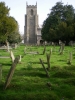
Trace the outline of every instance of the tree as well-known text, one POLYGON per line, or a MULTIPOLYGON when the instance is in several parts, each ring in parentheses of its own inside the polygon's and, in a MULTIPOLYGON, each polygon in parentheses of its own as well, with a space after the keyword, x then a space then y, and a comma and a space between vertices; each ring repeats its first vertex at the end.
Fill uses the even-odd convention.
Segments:
POLYGON ((0 35, 0 40, 5 41, 6 41, 9 35, 10 34, 15 31, 16 31, 16 30, 18 26, 18 25, 14 18, 9 16, 10 17, 4 17, 1 21, 0 35))
POLYGON ((72 5, 63 5, 63 3, 61 2, 57 2, 55 6, 52 7, 51 11, 48 15, 48 16, 44 22, 43 23, 41 33, 42 33, 42 37, 44 40, 45 42, 45 40, 49 42, 50 41, 58 41, 60 39, 63 41, 67 41, 68 42, 73 38, 74 34, 74 24, 73 24, 75 21, 74 22, 75 16, 74 9, 72 5))
POLYGON ((7 37, 2 36, 6 33, 4 33, 5 27, 3 26, 4 24, 4 22, 6 22, 8 15, 9 17, 9 13, 10 7, 9 9, 7 5, 6 7, 4 2, 0 2, 0 41, 5 39, 7 37))
POLYGON ((9 9, 8 6, 5 6, 5 2, 0 2, 0 19, 2 19, 7 16, 9 16, 10 7, 9 9))
MULTIPOLYGON (((19 38, 20 34, 18 34, 19 33, 19 26, 18 26, 18 22, 16 21, 15 18, 12 17, 12 16, 9 16, 9 11, 10 11, 10 8, 8 8, 8 6, 6 6, 4 2, 0 2, 0 41, 4 42, 3 41, 5 42, 6 41, 8 40, 8 37, 10 37, 11 34, 13 34, 14 37, 15 37, 15 34, 14 33, 17 33, 17 38, 19 38)), ((12 37, 11 37, 12 38, 12 37)), ((13 40, 13 39, 12 39, 13 40)))
POLYGON ((43 23, 42 31, 41 32, 42 34, 42 38, 47 41, 51 41, 54 40, 56 38, 52 39, 52 38, 50 38, 50 35, 51 35, 51 37, 52 37, 57 35, 55 35, 56 32, 55 32, 55 30, 57 30, 58 27, 57 26, 61 22, 61 18, 62 18, 62 11, 63 11, 63 6, 61 2, 57 2, 56 5, 54 7, 52 7, 51 12, 48 14, 48 18, 44 21, 44 23, 43 23), (52 35, 52 29, 54 31, 52 35), (50 30, 51 30, 51 31, 50 30), (54 35, 53 34, 54 34, 54 35), (53 36, 52 36, 53 35, 53 36))
POLYGON ((67 40, 66 41, 67 45, 68 43, 72 38, 74 35, 74 29, 72 25, 70 25, 68 26, 66 22, 62 22, 58 25, 59 29, 58 27, 58 34, 57 32, 58 38, 59 39, 63 41, 67 40))
POLYGON ((22 41, 22 39, 20 33, 16 31, 17 32, 14 32, 8 36, 8 42, 11 43, 18 43, 22 41))
POLYGON ((69 25, 73 23, 74 17, 74 9, 72 5, 65 5, 64 8, 63 17, 64 15, 63 20, 64 21, 69 25))

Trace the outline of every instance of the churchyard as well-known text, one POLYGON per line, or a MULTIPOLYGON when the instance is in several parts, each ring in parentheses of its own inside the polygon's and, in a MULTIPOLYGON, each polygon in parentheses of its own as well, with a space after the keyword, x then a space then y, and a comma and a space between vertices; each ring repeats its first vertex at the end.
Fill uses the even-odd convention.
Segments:
POLYGON ((0 100, 75 100, 75 47, 73 46, 64 46, 66 47, 60 46, 29 46, 21 44, 17 48, 13 48, 8 51, 9 50, 4 49, 0 49, 0 100))

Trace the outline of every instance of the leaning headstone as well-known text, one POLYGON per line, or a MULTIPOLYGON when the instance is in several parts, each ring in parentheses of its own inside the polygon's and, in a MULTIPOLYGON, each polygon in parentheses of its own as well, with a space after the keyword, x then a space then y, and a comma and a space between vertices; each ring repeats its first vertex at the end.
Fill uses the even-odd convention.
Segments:
POLYGON ((1 84, 2 76, 2 65, 0 63, 0 82, 1 84))
POLYGON ((13 53, 14 52, 10 51, 10 56, 13 63, 15 59, 15 58, 13 53))
POLYGON ((52 42, 52 46, 56 45, 54 44, 56 43, 52 42))
POLYGON ((12 64, 12 65, 9 71, 5 84, 4 89, 6 89, 9 85, 11 81, 13 75, 17 64, 18 64, 20 58, 21 57, 17 56, 12 64))
POLYGON ((44 46, 43 55, 44 55, 46 50, 46 46, 44 46))
POLYGON ((47 59, 47 64, 48 66, 47 70, 50 70, 50 58, 52 54, 52 47, 50 50, 50 53, 46 55, 47 59))
POLYGON ((65 45, 63 42, 60 46, 59 52, 61 53, 59 54, 63 54, 64 49, 65 45))
POLYGON ((71 64, 72 60, 72 51, 71 53, 70 51, 69 56, 68 64, 71 64))
POLYGON ((71 41, 70 40, 69 45, 73 47, 73 41, 71 41))
POLYGON ((20 56, 19 63, 21 63, 21 54, 20 56))
POLYGON ((59 45, 63 44, 62 43, 61 39, 60 41, 59 39, 59 45))
POLYGON ((49 54, 45 55, 47 56, 47 63, 48 67, 47 70, 50 70, 50 55, 49 54))
POLYGON ((15 50, 17 47, 17 43, 15 43, 15 48, 14 46, 15 50))
POLYGON ((46 40, 44 44, 47 45, 47 41, 46 40))
POLYGON ((41 64, 42 64, 43 67, 46 73, 47 77, 50 77, 47 70, 44 65, 43 61, 40 59, 39 59, 41 64))
POLYGON ((7 46, 7 50, 9 53, 9 42, 6 42, 7 46))

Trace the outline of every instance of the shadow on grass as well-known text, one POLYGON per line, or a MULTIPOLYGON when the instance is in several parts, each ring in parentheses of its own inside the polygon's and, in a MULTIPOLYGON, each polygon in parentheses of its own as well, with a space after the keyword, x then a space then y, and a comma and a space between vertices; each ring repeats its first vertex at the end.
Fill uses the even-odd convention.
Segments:
POLYGON ((1 64, 3 65, 1 66, 11 66, 13 64, 9 63, 8 64, 6 63, 0 63, 1 64))
POLYGON ((51 66, 51 71, 57 71, 61 69, 61 67, 59 66, 53 66, 52 68, 51 66))
POLYGON ((64 79, 64 83, 68 84, 73 85, 75 86, 75 78, 70 78, 65 80, 64 79))
POLYGON ((73 70, 74 72, 75 68, 75 65, 68 65, 70 66, 65 66, 64 69, 72 71, 70 70, 73 70))
POLYGON ((66 60, 63 60, 61 59, 57 61, 63 62, 66 62, 66 60))
POLYGON ((2 91, 4 87, 4 83, 1 82, 0 87, 0 91, 2 91))
POLYGON ((72 55, 75 56, 75 54, 72 55))
POLYGON ((7 89, 6 91, 1 91, 0 96, 0 100, 60 100, 56 93, 55 93, 52 91, 48 90, 46 85, 44 83, 38 84, 37 83, 35 84, 32 83, 32 84, 27 83, 23 84, 24 83, 20 84, 16 83, 18 84, 10 84, 10 85, 7 89))
POLYGON ((53 74, 53 77, 64 78, 68 78, 75 77, 75 73, 70 72, 72 71, 64 70, 59 70, 53 74))
POLYGON ((19 70, 16 70, 16 73, 15 71, 16 75, 21 76, 23 75, 28 76, 36 77, 36 76, 44 78, 47 77, 46 73, 43 68, 23 68, 19 70))
MULTIPOLYGON (((29 62, 35 64, 40 64, 41 65, 40 61, 38 62, 29 62)), ((44 64, 47 64, 47 62, 43 61, 44 64)))

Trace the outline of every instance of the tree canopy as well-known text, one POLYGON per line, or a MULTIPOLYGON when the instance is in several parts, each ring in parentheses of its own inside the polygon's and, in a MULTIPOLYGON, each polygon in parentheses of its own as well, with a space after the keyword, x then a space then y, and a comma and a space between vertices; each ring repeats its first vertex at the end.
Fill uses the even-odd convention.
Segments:
MULTIPOLYGON (((11 36, 13 33, 14 38, 16 35, 19 36, 20 35, 19 32, 19 27, 18 23, 15 19, 15 18, 9 15, 10 8, 7 8, 9 7, 5 5, 5 2, 0 2, 0 41, 3 42, 4 40, 4 43, 7 39, 9 41, 10 34, 11 36), (16 34, 15 35, 15 33, 16 33, 16 34)), ((13 39, 15 39, 11 37, 13 41, 15 41, 13 39)), ((16 37, 19 38, 21 37, 16 37)))
POLYGON ((75 34, 75 28, 74 30, 75 24, 75 14, 74 9, 72 5, 63 5, 63 3, 61 2, 57 2, 55 6, 53 6, 51 10, 50 11, 50 12, 47 17, 44 21, 42 27, 41 34, 42 32, 42 37, 44 41, 49 41, 47 42, 52 41, 56 41, 56 42, 60 40, 61 39, 63 41, 69 42, 70 40, 74 40, 75 34))

